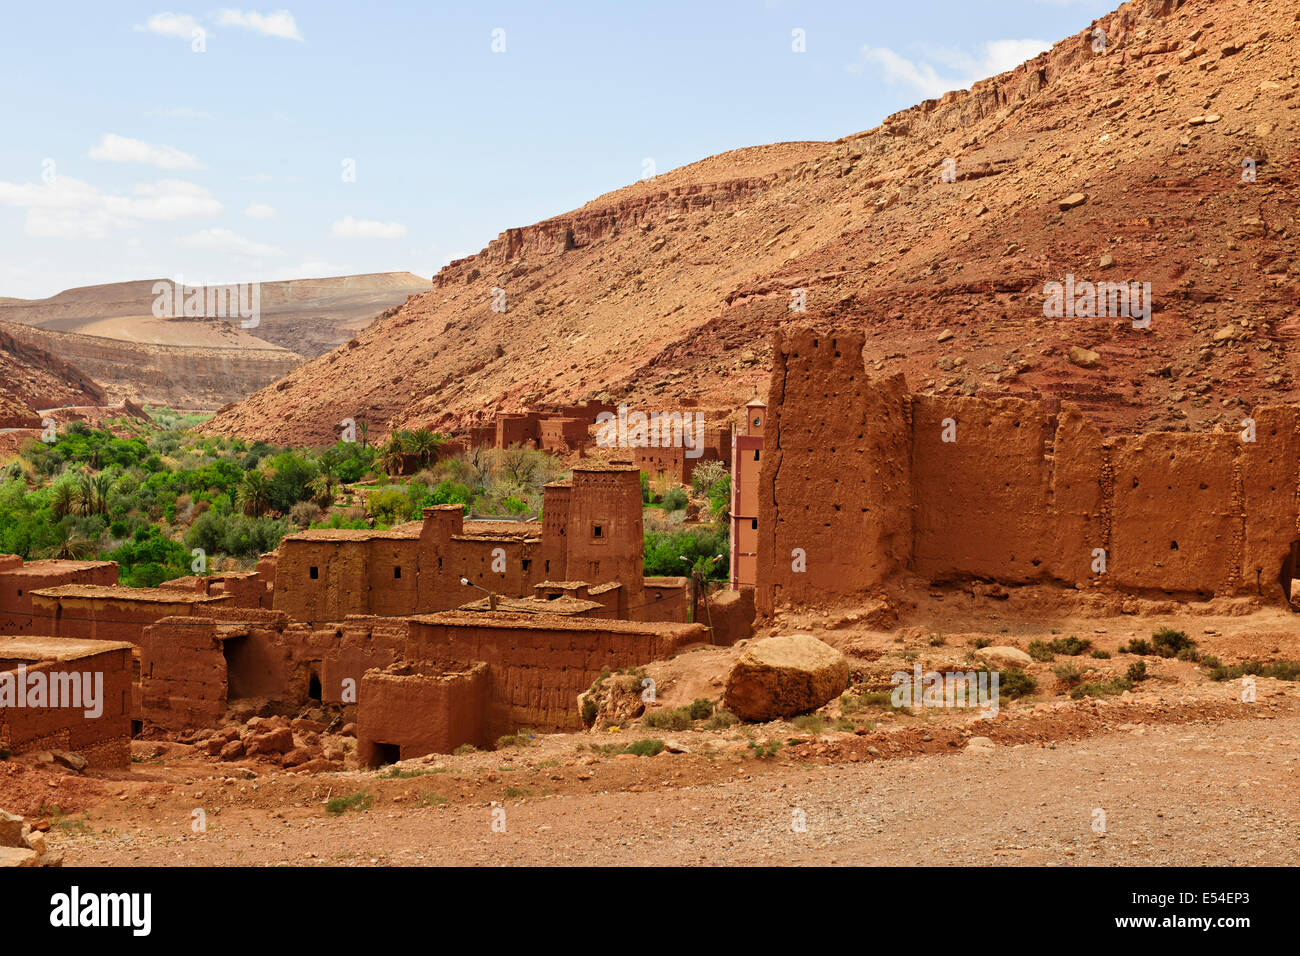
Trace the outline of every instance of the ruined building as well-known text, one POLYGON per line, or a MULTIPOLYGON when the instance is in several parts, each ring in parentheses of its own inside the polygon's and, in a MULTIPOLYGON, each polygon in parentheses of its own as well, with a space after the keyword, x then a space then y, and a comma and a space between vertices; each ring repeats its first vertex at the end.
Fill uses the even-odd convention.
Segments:
POLYGON ((1038 582, 1180 596, 1252 594, 1289 599, 1300 537, 1297 508, 1300 408, 1257 408, 1242 432, 1198 434, 1160 433, 1106 438, 1069 403, 1053 414, 1042 404, 1009 397, 995 400, 911 394, 902 376, 867 377, 862 333, 802 329, 776 334, 759 496, 758 601, 762 612, 787 603, 814 603, 860 596, 893 576, 909 572, 934 582, 972 577, 1011 584, 1038 582))
POLYGON ((766 419, 766 405, 756 398, 746 404, 744 422, 740 430, 733 434, 731 443, 730 550, 730 584, 732 589, 755 587, 757 577, 757 553, 759 533, 759 486, 766 419))

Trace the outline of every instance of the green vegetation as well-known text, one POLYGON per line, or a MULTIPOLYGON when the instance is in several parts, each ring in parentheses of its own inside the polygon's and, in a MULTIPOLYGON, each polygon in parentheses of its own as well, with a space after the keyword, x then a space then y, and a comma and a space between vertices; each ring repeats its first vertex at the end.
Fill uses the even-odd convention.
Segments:
POLYGON ((1254 660, 1235 665, 1225 666, 1210 657, 1202 662, 1208 664, 1213 659, 1210 675, 1211 680, 1220 682, 1237 679, 1248 675, 1288 681, 1300 681, 1300 661, 1290 660, 1283 660, 1267 662, 1254 660))
POLYGON ((748 746, 754 757, 758 759, 769 759, 776 756, 782 745, 782 741, 776 741, 769 739, 764 743, 760 743, 756 741, 749 741, 748 746))
POLYGON ((1166 627, 1162 627, 1153 633, 1151 642, 1141 638, 1134 638, 1119 648, 1120 652, 1138 655, 1155 655, 1165 657, 1176 657, 1181 660, 1196 661, 1200 656, 1195 643, 1182 631, 1166 627))
POLYGON ((709 720, 714 714, 714 703, 704 699, 696 699, 692 704, 672 709, 664 709, 647 714, 642 721, 645 726, 655 729, 679 730, 690 729, 695 721, 709 720))
POLYGON ((644 532, 645 548, 644 573, 649 576, 678 576, 698 572, 703 579, 726 580, 729 568, 726 560, 714 561, 717 554, 729 554, 729 539, 727 531, 701 526, 673 531, 655 531, 647 528, 644 532))
POLYGON ((366 791, 358 791, 349 795, 337 797, 329 800, 326 805, 326 812, 331 815, 339 815, 352 810, 362 811, 370 808, 373 803, 373 795, 366 791))
POLYGON ((1008 699, 1014 699, 1034 693, 1037 688, 1037 682, 1033 677, 1020 668, 1009 668, 999 671, 999 696, 1005 695, 1008 699))
POLYGON ((633 742, 627 746, 624 752, 644 757, 656 756, 664 750, 666 745, 664 741, 659 739, 642 739, 633 742))
POLYGON ((1082 655, 1091 649, 1093 643, 1089 640, 1070 636, 1062 638, 1056 638, 1048 642, 1037 640, 1030 642, 1027 651, 1034 660, 1044 662, 1053 660, 1057 654, 1072 656, 1082 655))
POLYGON ((504 735, 498 738, 496 742, 496 750, 509 748, 529 746, 537 735, 535 731, 526 728, 521 729, 510 735, 504 735))

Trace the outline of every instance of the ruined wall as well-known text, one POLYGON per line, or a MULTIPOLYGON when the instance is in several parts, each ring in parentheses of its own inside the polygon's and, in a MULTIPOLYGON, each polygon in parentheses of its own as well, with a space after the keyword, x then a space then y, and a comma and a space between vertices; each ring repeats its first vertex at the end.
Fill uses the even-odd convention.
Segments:
POLYGON ((403 759, 433 753, 450 753, 463 743, 485 748, 493 744, 484 726, 489 681, 487 665, 481 662, 465 666, 449 662, 402 662, 367 671, 362 682, 358 702, 357 733, 357 753, 362 766, 378 766, 394 755, 385 752, 384 745, 397 748, 396 758, 403 759))
POLYGON ((42 618, 33 619, 32 591, 69 584, 116 585, 118 569, 115 562, 89 562, 50 560, 25 562, 17 555, 0 555, 0 634, 50 633, 53 625, 42 618))
POLYGON ((861 338, 803 330, 777 337, 760 508, 759 607, 766 612, 782 601, 812 602, 855 595, 904 568, 935 582, 971 576, 1013 584, 1038 581, 1190 596, 1243 593, 1285 599, 1283 566, 1299 539, 1300 410, 1270 406, 1253 411, 1254 432, 1162 433, 1106 438, 1069 403, 1050 415, 1048 406, 1013 398, 992 400, 907 394, 901 377, 866 382, 861 338), (808 571, 801 575, 790 570, 791 548, 807 548, 808 571))
POLYGON ((54 707, 0 707, 0 748, 19 754, 37 750, 56 749, 80 753, 94 769, 126 769, 130 765, 132 657, 130 647, 105 645, 105 650, 68 660, 40 661, 5 656, 4 646, 0 641, 0 671, 14 671, 20 663, 25 666, 28 680, 37 672, 47 675, 72 672, 102 674, 102 711, 97 717, 87 717, 84 708, 54 707))
MULTIPOLYGON (((195 606, 226 604, 230 598, 223 596, 208 596, 175 592, 176 601, 156 596, 168 594, 154 589, 113 589, 117 593, 107 596, 63 592, 66 588, 55 588, 33 594, 34 615, 47 627, 47 632, 65 638, 117 641, 125 641, 137 646, 141 643, 144 628, 166 617, 190 614, 195 606)), ((74 589, 84 586, 69 586, 74 589)))
POLYGON ((783 602, 807 603, 862 592, 909 564, 912 556, 909 431, 902 375, 869 381, 862 363, 863 334, 854 332, 826 335, 809 328, 776 333, 760 484, 758 587, 759 606, 766 612, 783 602))
POLYGON ((541 448, 546 451, 560 453, 585 448, 591 443, 589 428, 590 423, 586 418, 558 417, 541 420, 539 427, 541 448))
POLYGON ((750 588, 718 590, 708 597, 707 605, 702 601, 696 617, 701 624, 711 628, 712 644, 729 646, 740 640, 751 637, 753 633, 753 622, 756 614, 754 589, 750 588))
POLYGON ((446 613, 411 618, 410 639, 402 658, 416 660, 484 661, 488 666, 490 689, 484 728, 489 740, 525 727, 541 730, 577 730, 583 727, 576 700, 606 668, 611 670, 641 664, 671 656, 689 644, 708 642, 707 630, 696 624, 661 624, 603 620, 550 618, 537 615, 446 613))

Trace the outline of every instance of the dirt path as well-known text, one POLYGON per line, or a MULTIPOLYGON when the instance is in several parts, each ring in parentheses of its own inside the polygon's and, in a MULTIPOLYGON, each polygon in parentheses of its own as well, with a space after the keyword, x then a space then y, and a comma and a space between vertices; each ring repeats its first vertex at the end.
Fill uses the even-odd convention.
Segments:
MULTIPOLYGON (((1075 742, 859 764, 762 766, 739 761, 720 782, 633 792, 570 793, 504 801, 505 833, 492 832, 493 807, 485 803, 423 806, 383 798, 370 809, 329 817, 317 803, 272 812, 236 805, 210 816, 206 835, 191 834, 189 817, 173 808, 135 833, 106 831, 60 837, 69 865, 255 864, 341 865, 726 864, 1008 864, 1209 865, 1288 864, 1300 834, 1300 791, 1297 766, 1300 715, 1226 722, 1218 724, 1148 725, 1075 742), (806 817, 806 832, 792 832, 797 809, 806 817), (1093 831, 1099 808, 1105 812, 1105 835, 1093 831)), ((409 782, 436 791, 440 777, 431 775, 409 782)))

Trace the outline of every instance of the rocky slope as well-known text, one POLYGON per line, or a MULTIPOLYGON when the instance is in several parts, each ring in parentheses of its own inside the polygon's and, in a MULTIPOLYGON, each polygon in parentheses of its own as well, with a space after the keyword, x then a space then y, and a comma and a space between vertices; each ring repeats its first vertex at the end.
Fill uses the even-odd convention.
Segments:
POLYGON ((1289 0, 1253 0, 1248 18, 1233 0, 1133 0, 1014 70, 891 116, 880 127, 830 143, 791 143, 733 151, 608 194, 567 215, 504 233, 481 252, 442 269, 430 290, 393 309, 347 343, 217 416, 210 431, 284 441, 330 441, 341 418, 367 417, 377 435, 387 426, 462 425, 495 409, 600 395, 662 409, 692 397, 705 407, 734 408, 766 387, 770 331, 791 319, 865 330, 871 368, 905 372, 913 389, 940 393, 1037 395, 1075 401, 1105 428, 1196 428, 1235 423, 1255 401, 1300 401, 1295 374, 1300 355, 1300 260, 1295 259, 1299 15, 1289 0), (1047 283, 1093 281, 1151 283, 1151 325, 1135 329, 1129 317, 1045 317, 1047 283), (794 290, 805 290, 806 314, 791 313, 794 290), (1242 176, 1246 159, 1254 162, 1254 181, 1242 176))
POLYGON ((86 373, 43 349, 14 337, 0 325, 0 428, 16 428, 39 427, 40 419, 35 410, 66 405, 100 405, 106 401, 105 393, 86 373))

